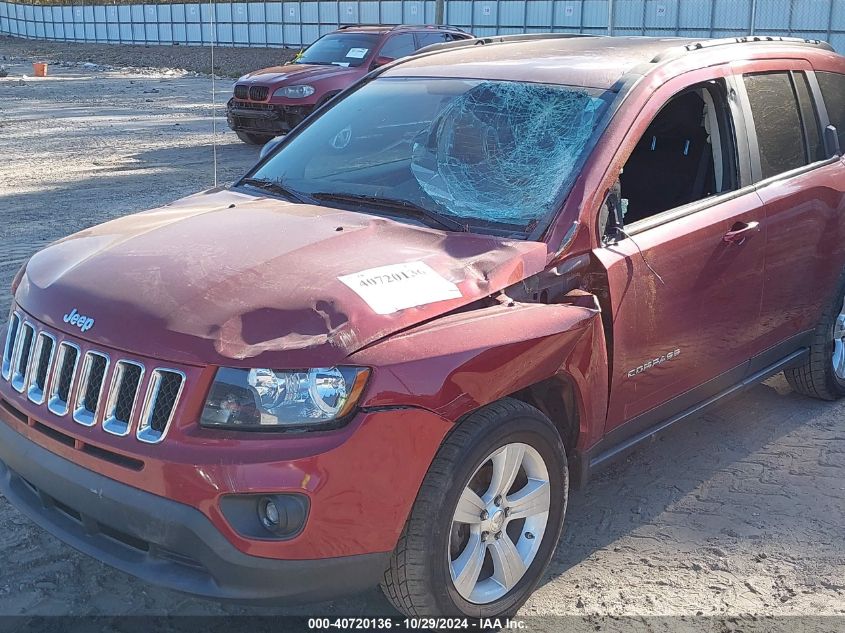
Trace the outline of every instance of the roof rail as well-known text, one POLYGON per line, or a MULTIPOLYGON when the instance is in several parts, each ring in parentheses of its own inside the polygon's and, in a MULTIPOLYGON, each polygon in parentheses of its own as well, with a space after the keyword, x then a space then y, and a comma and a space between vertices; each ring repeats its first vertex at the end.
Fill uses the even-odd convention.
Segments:
POLYGON ((382 28, 390 30, 411 29, 432 29, 464 32, 467 32, 459 27, 448 25, 404 24, 354 23, 356 24, 340 24, 337 30, 343 30, 353 28, 382 28))
POLYGON ((468 32, 459 27, 451 25, 433 25, 425 24, 423 25, 399 25, 395 28, 415 28, 432 29, 452 31, 456 31, 466 33, 468 32))
POLYGON ((470 46, 496 44, 502 43, 539 40, 568 39, 592 37, 601 37, 599 36, 575 33, 533 33, 529 34, 520 34, 497 36, 479 37, 451 42, 430 45, 418 50, 415 54, 435 52, 470 46))
POLYGON ((780 36, 759 36, 755 35, 738 37, 703 40, 680 46, 670 48, 660 53, 652 59, 650 63, 658 63, 679 57, 686 53, 723 46, 753 43, 783 43, 814 47, 831 52, 835 52, 834 48, 828 43, 822 40, 780 36))

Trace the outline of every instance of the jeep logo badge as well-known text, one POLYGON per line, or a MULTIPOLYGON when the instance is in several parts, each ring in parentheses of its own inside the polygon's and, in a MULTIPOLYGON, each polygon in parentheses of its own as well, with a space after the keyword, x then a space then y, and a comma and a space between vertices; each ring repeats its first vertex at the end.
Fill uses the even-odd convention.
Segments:
POLYGON ((81 332, 85 332, 89 330, 93 327, 95 322, 94 318, 83 315, 79 313, 75 307, 68 314, 63 315, 63 321, 73 326, 80 328, 81 332))

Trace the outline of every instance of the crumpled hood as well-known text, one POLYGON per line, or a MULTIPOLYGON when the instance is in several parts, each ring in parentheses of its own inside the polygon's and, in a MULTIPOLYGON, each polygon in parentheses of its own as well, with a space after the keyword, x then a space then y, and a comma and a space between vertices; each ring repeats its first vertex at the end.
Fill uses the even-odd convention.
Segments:
MULTIPOLYGON (((358 213, 246 195, 229 191, 211 191, 192 196, 165 207, 118 219, 65 238, 33 256, 16 297, 18 304, 36 319, 66 333, 118 349, 180 363, 285 368, 335 365, 367 344, 495 292, 543 269, 547 253, 546 244, 461 233, 450 233, 358 213), (423 304, 378 314, 384 308, 339 279, 371 268, 422 261, 445 286, 457 286, 448 298, 415 289, 423 304), (62 319, 73 310, 95 321, 86 332, 62 319)), ((401 296, 401 286, 391 286, 381 298, 401 296)))
POLYGON ((287 64, 288 65, 267 68, 251 72, 238 80, 237 84, 256 84, 272 86, 281 85, 293 80, 299 82, 326 79, 340 75, 352 73, 359 69, 332 65, 287 64))

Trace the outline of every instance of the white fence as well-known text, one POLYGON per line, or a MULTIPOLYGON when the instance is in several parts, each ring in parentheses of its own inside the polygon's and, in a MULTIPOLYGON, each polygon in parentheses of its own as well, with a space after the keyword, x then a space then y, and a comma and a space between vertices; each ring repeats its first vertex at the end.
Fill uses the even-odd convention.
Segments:
MULTIPOLYGON (((197 45, 211 43, 232 46, 301 46, 345 23, 429 23, 434 22, 435 0, 327 0, 315 1, 218 2, 211 4, 168 3, 162 4, 45 6, 13 2, 0 2, 0 33, 29 38, 84 42, 197 45)), ((445 0, 445 22, 484 35, 553 31, 595 34, 721 37, 754 33, 793 36, 828 40, 841 52, 845 52, 845 0, 445 0)))

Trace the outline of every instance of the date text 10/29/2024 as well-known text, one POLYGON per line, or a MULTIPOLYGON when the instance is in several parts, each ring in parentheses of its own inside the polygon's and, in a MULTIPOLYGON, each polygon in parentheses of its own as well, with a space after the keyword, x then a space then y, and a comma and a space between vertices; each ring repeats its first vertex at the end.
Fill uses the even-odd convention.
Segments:
POLYGON ((417 618, 395 617, 352 617, 350 618, 309 618, 307 624, 308 630, 442 630, 446 629, 457 630, 491 631, 508 630, 527 630, 526 622, 520 619, 502 618, 441 618, 425 617, 417 618))

